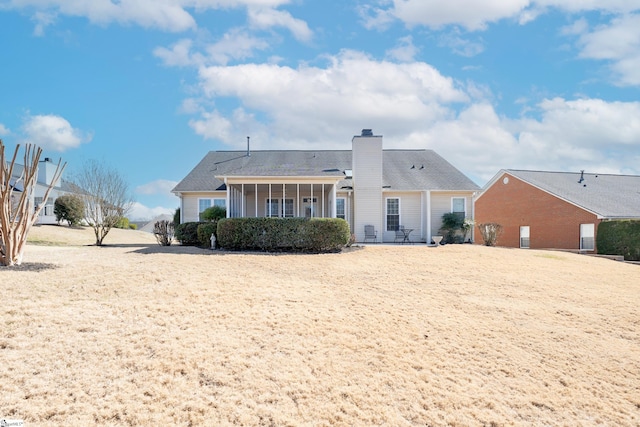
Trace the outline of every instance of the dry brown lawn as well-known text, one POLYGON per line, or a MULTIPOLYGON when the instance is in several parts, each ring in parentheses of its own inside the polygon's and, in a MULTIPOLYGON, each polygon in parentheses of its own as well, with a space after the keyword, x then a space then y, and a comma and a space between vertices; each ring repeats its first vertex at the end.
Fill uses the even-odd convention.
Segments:
POLYGON ((23 419, 27 426, 149 425, 402 426, 417 425, 450 426, 640 426, 640 266, 577 254, 458 245, 433 248, 422 246, 366 246, 339 254, 291 255, 227 253, 179 246, 159 247, 151 235, 135 231, 112 230, 102 247, 91 246, 91 231, 45 226, 33 228, 21 268, 0 268, 0 418, 23 419))

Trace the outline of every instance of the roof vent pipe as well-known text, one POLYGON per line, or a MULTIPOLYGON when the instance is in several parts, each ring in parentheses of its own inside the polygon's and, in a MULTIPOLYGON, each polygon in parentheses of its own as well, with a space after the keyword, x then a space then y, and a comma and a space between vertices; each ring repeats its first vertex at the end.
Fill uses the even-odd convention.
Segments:
POLYGON ((247 136, 247 157, 250 157, 250 136, 247 136))
POLYGON ((582 183, 584 180, 584 170, 581 170, 581 176, 578 182, 578 183, 582 183))

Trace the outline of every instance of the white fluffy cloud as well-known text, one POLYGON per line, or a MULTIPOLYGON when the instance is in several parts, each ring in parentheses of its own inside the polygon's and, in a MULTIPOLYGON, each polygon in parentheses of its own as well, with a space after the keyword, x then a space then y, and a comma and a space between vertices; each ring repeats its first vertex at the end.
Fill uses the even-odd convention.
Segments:
POLYGON ((600 26, 589 32, 585 25, 578 22, 575 27, 574 32, 580 34, 579 44, 581 48, 580 56, 584 58, 608 61, 617 83, 621 85, 640 85, 640 14, 629 14, 614 19, 607 25, 600 26))
POLYGON ((288 12, 269 8, 257 8, 253 7, 249 9, 249 19, 251 26, 260 29, 267 29, 275 27, 283 27, 289 30, 297 40, 305 42, 310 41, 313 35, 306 22, 295 18, 288 12))
POLYGON ((69 122, 61 116, 53 115, 36 115, 27 117, 23 125, 22 130, 25 136, 26 142, 35 144, 44 149, 62 152, 68 149, 77 147, 82 143, 91 141, 91 135, 87 134, 79 129, 73 128, 69 122))
MULTIPOLYGON (((172 209, 158 206, 154 207, 149 207, 142 204, 138 202, 134 202, 127 214, 128 218, 133 221, 148 221, 158 216, 163 215, 173 215, 175 209, 172 209)), ((176 204, 178 203, 178 199, 176 197, 176 204)))
POLYGON ((4 136, 9 134, 10 132, 8 128, 4 125, 1 122, 0 124, 0 136, 4 136))
POLYGON ((542 100, 535 112, 538 118, 528 117, 512 120, 497 115, 492 107, 485 103, 471 105, 452 120, 441 121, 429 128, 418 131, 410 137, 415 141, 426 141, 428 147, 433 148, 460 168, 478 179, 481 184, 502 168, 515 168, 557 171, 586 170, 603 173, 640 173, 640 157, 637 153, 637 143, 640 139, 640 102, 608 102, 598 99, 567 100, 560 98, 542 100))
POLYGON ((176 181, 159 179, 136 187, 134 192, 138 194, 149 195, 165 195, 170 194, 171 190, 179 183, 176 181))
POLYGON ((219 100, 227 97, 239 99, 242 108, 229 117, 223 117, 219 111, 208 113, 191 124, 199 134, 231 144, 239 144, 244 139, 238 136, 246 133, 246 124, 251 122, 249 115, 254 112, 267 116, 271 128, 281 141, 269 141, 275 143, 306 141, 319 144, 341 144, 345 136, 354 132, 353 124, 358 123, 365 127, 383 127, 390 130, 413 126, 416 122, 429 123, 449 115, 448 104, 468 101, 468 96, 451 80, 426 63, 398 64, 384 61, 378 62, 360 53, 345 50, 337 56, 328 58, 327 68, 303 66, 297 68, 268 64, 248 64, 226 67, 204 67, 200 69, 201 86, 205 96, 219 100))
POLYGON ((640 0, 610 0, 605 2, 598 0, 486 0, 480 2, 476 0, 452 0, 445 2, 437 0, 392 0, 383 4, 389 3, 390 7, 368 8, 369 15, 366 19, 366 26, 370 28, 377 26, 383 27, 387 25, 390 19, 398 19, 410 27, 420 25, 436 28, 452 25, 463 27, 471 31, 482 30, 486 29, 488 24, 505 19, 513 19, 523 24, 527 23, 546 11, 553 8, 573 13, 588 11, 599 11, 607 13, 627 13, 640 8, 640 0))
POLYGON ((272 24, 287 27, 296 34, 304 35, 304 23, 291 17, 286 18, 287 13, 278 11, 274 8, 290 3, 290 0, 139 0, 89 0, 4 0, 0 6, 9 9, 20 9, 34 12, 33 19, 36 23, 35 33, 41 36, 45 27, 54 23, 57 16, 62 15, 88 18, 93 23, 104 25, 114 23, 138 25, 147 28, 155 28, 166 31, 177 32, 195 28, 197 24, 192 13, 211 9, 248 8, 259 8, 275 16, 281 15, 272 24))
POLYGON ((195 47, 193 39, 182 39, 173 44, 169 47, 156 47, 153 52, 155 56, 161 59, 165 65, 182 67, 187 66, 201 66, 214 64, 219 65, 226 65, 231 61, 244 60, 254 56, 255 51, 269 49, 269 44, 263 39, 255 37, 242 29, 238 28, 229 31, 222 36, 217 42, 195 47))

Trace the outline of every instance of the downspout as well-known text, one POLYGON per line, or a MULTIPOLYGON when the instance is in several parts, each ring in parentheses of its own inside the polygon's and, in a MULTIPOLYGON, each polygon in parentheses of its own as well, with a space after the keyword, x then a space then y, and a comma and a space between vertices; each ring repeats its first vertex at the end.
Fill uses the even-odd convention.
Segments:
POLYGON ((426 243, 430 245, 432 237, 431 232, 432 225, 431 224, 432 217, 431 212, 432 208, 431 207, 431 191, 427 189, 426 194, 426 203, 427 207, 426 211, 427 215, 427 239, 426 243))

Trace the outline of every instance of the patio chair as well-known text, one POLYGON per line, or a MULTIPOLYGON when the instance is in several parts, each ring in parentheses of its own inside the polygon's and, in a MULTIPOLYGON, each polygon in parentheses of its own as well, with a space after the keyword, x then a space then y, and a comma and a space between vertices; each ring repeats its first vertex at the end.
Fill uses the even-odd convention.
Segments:
POLYGON ((395 234, 394 243, 396 243, 399 241, 402 243, 406 242, 405 241, 405 237, 404 226, 400 225, 399 225, 397 229, 395 230, 395 234))
POLYGON ((374 243, 377 242, 377 232, 374 227, 373 225, 365 225, 365 233, 364 244, 365 242, 366 244, 367 240, 373 240, 374 243))

